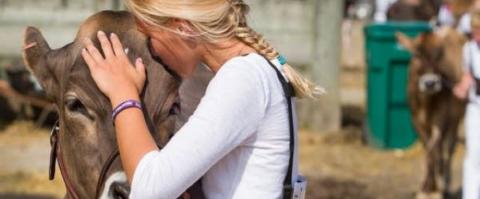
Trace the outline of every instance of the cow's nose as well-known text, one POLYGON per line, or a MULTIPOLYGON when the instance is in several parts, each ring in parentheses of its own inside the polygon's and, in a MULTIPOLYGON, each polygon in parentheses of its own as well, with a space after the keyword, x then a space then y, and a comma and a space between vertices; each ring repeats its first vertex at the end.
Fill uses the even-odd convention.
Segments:
POLYGON ((113 173, 109 176, 104 185, 102 193, 100 197, 100 199, 127 199, 129 195, 130 190, 125 173, 121 171, 113 173))
POLYGON ((110 192, 113 199, 128 199, 130 191, 130 186, 125 182, 114 182, 110 187, 110 192))
POLYGON ((434 81, 426 81, 425 84, 426 88, 431 89, 435 88, 435 86, 436 82, 434 81))

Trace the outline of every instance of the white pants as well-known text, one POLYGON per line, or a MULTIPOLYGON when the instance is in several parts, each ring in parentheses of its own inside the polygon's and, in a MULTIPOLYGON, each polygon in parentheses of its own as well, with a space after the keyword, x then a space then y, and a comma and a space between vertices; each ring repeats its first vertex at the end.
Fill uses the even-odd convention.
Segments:
POLYGON ((466 153, 464 162, 463 185, 463 199, 480 199, 480 104, 474 103, 469 103, 467 107, 465 122, 466 136, 466 153))

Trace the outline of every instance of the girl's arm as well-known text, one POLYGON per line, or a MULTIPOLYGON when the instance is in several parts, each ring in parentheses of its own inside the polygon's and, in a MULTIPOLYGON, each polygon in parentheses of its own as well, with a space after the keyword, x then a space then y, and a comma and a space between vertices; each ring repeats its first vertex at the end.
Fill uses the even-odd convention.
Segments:
MULTIPOLYGON (((241 144, 255 133, 266 111, 268 102, 267 91, 263 77, 254 67, 247 67, 253 63, 239 60, 235 63, 224 65, 211 81, 206 93, 194 114, 190 117, 188 121, 160 152, 157 148, 146 127, 142 112, 136 109, 129 109, 119 115, 116 120, 117 139, 119 144, 122 163, 131 184, 131 198, 176 198, 203 175, 212 166, 228 153, 241 144)), ((106 57, 105 61, 89 40, 85 41, 87 48, 82 55, 90 68, 92 76, 100 89, 111 99, 113 107, 128 99, 138 99, 138 92, 144 85, 135 84, 144 78, 143 64, 138 60, 135 67, 130 64, 117 37, 111 37, 112 44, 115 54, 109 51, 109 42, 105 36, 99 33, 99 37, 106 57)))
MULTIPOLYGON (((135 108, 131 108, 123 111, 115 118, 115 127, 117 140, 123 168, 127 176, 127 179, 131 185, 134 173, 137 166, 144 155, 151 151, 158 150, 157 146, 147 127, 142 110, 135 108)), ((118 104, 128 99, 138 100, 138 94, 137 96, 133 94, 122 96, 116 96, 112 98, 112 105, 118 104)))
MULTIPOLYGON (((90 39, 85 39, 84 44, 86 48, 82 50, 82 55, 84 59, 89 67, 91 74, 99 89, 110 99, 113 108, 126 100, 139 100, 139 93, 143 88, 145 80, 145 69, 141 59, 137 59, 134 67, 130 62, 118 37, 112 33, 110 37, 111 43, 104 32, 99 31, 97 36, 101 44, 105 57, 99 52, 90 39)), ((138 109, 131 108, 123 111, 118 115, 114 121, 122 164, 128 179, 131 182, 136 167, 142 157, 149 152, 158 149, 154 141, 147 128, 142 111, 138 109)))

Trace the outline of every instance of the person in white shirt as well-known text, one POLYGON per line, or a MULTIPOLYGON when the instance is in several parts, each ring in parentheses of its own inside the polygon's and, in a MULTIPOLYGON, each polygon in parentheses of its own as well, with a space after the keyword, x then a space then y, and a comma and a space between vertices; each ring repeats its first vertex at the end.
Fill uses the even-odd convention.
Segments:
MULTIPOLYGON (((458 23, 457 30, 467 35, 471 35, 472 34, 471 23, 471 12, 466 12, 466 13, 462 15, 458 23)), ((470 7, 469 11, 473 11, 478 10, 480 9, 480 0, 474 0, 470 7)))
POLYGON ((470 35, 472 31, 471 28, 471 18, 470 13, 466 12, 468 13, 463 14, 459 21, 457 28, 457 32, 458 31, 465 34, 470 35))
POLYGON ((374 17, 374 21, 378 23, 383 23, 387 21, 387 14, 388 10, 392 4, 393 4, 398 0, 376 0, 375 3, 376 7, 374 17))
MULTIPOLYGON (((130 198, 177 198, 190 186, 203 176, 203 190, 208 199, 247 198, 281 198, 283 194, 283 185, 290 159, 289 150, 289 119, 287 101, 278 77, 282 76, 291 83, 296 97, 314 97, 321 93, 321 89, 298 74, 279 55, 275 49, 247 24, 246 18, 249 8, 242 0, 184 0, 180 1, 164 0, 127 0, 126 5, 136 18, 139 29, 149 37, 154 51, 170 69, 183 78, 189 78, 200 63, 204 63, 215 73, 197 109, 186 123, 162 150, 158 149, 146 126, 142 112, 138 107, 121 108, 127 102, 138 101, 145 79, 145 70, 141 59, 137 59, 134 65, 130 63, 117 36, 113 34, 109 37, 100 31, 98 35, 105 57, 100 52, 89 39, 85 39, 85 48, 82 54, 98 87, 111 101, 114 110, 120 110, 114 118, 117 138, 123 167, 131 186, 130 198), (281 71, 279 76, 272 66, 281 71), (124 92, 117 92, 120 87, 124 92)), ((297 176, 296 161, 294 161, 293 175, 297 176)))
POLYGON ((465 118, 466 144, 466 153, 464 162, 463 185, 463 191, 462 195, 464 199, 476 199, 480 198, 480 92, 477 91, 479 86, 476 79, 479 79, 480 75, 480 11, 475 11, 470 13, 471 19, 472 39, 464 45, 463 53, 464 59, 464 74, 462 80, 454 87, 454 94, 461 99, 467 99, 468 103, 465 118))

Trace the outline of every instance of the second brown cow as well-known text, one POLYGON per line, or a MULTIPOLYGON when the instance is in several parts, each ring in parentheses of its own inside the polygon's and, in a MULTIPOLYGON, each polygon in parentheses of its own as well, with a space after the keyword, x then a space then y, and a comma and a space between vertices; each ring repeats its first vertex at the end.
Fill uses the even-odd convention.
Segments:
POLYGON ((446 28, 432 32, 424 33, 413 39, 411 39, 401 33, 397 33, 397 37, 401 45, 411 52, 413 56, 410 65, 408 87, 408 100, 412 113, 414 126, 418 133, 426 153, 426 171, 423 182, 417 195, 417 198, 443 198, 449 191, 451 175, 451 161, 457 141, 459 125, 465 112, 465 103, 454 96, 452 90, 453 86, 460 80, 462 73, 462 47, 466 40, 461 34, 454 30, 446 28))

